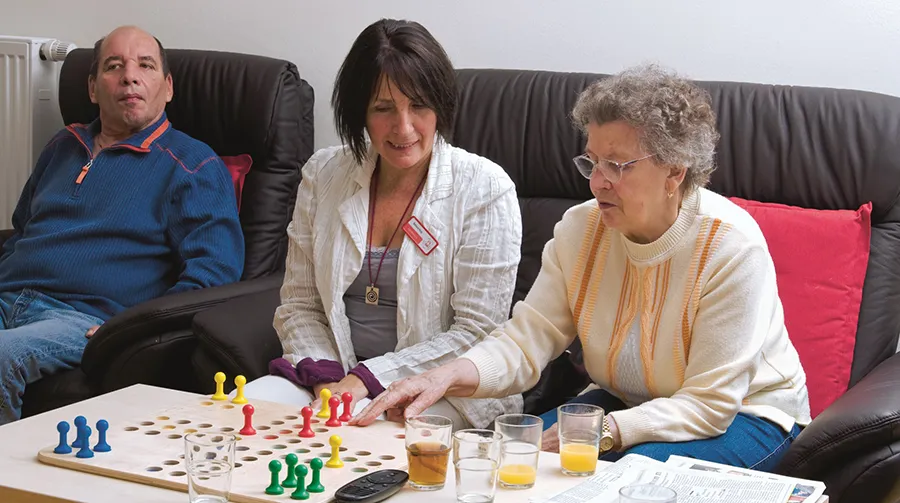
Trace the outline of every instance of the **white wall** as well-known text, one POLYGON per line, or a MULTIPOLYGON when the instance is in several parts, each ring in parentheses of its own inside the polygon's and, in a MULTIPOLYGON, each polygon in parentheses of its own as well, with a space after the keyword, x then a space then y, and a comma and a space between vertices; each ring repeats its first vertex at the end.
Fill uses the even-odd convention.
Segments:
POLYGON ((0 34, 49 36, 70 40, 85 48, 119 24, 138 24, 159 37, 167 47, 216 49, 269 55, 293 61, 316 92, 316 146, 335 144, 329 101, 334 74, 355 37, 365 26, 381 17, 401 17, 420 21, 442 42, 457 67, 502 67, 610 73, 640 62, 656 61, 694 78, 855 88, 900 95, 900 70, 896 59, 900 45, 900 2, 893 0, 564 0, 456 0, 451 2, 395 0, 163 0, 137 3, 131 0, 0 0, 0 34))

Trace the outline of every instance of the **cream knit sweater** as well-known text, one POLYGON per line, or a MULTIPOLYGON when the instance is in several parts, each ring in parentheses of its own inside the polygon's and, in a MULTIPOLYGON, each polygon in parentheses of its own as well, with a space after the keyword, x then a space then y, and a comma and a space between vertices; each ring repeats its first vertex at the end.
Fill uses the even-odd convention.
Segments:
POLYGON ((579 337, 584 349, 584 363, 594 383, 623 399, 632 408, 611 413, 620 429, 623 448, 650 441, 676 442, 712 437, 724 433, 739 411, 768 419, 789 431, 795 422, 805 426, 810 420, 805 374, 785 328, 774 268, 763 234, 750 215, 723 197, 702 188, 686 196, 676 221, 664 235, 651 244, 635 244, 618 232, 604 226, 595 200, 571 208, 559 223, 543 252, 542 268, 526 299, 515 306, 513 318, 464 355, 477 366, 481 382, 473 397, 499 397, 523 392, 537 383, 541 370, 579 337))

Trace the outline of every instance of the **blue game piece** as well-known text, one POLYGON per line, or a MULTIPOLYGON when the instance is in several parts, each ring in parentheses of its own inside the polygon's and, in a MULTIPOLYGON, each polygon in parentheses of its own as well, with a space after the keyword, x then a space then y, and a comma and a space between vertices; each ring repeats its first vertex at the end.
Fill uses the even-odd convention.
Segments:
POLYGON ((99 439, 97 443, 94 448, 94 452, 111 452, 111 446, 107 443, 106 438, 106 433, 109 426, 106 420, 101 419, 97 423, 97 428, 99 436, 99 439))
POLYGON ((60 421, 57 426, 57 429, 59 433, 59 445, 55 448, 53 452, 57 454, 68 454, 72 452, 72 448, 68 445, 67 440, 67 434, 70 429, 68 422, 64 421, 60 421))
POLYGON ((92 458, 94 455, 93 451, 91 451, 89 444, 89 439, 91 432, 91 428, 86 425, 82 427, 83 429, 84 438, 83 443, 80 449, 76 454, 76 458, 92 458))
POLYGON ((76 430, 76 439, 72 444, 72 448, 83 448, 82 441, 86 439, 83 434, 83 429, 87 424, 87 419, 83 416, 77 416, 74 421, 75 426, 76 430))

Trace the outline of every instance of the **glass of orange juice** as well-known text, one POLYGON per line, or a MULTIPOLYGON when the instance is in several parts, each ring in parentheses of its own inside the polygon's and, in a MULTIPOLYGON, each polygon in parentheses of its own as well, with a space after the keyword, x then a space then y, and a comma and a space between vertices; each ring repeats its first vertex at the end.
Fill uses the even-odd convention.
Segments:
POLYGON ((540 417, 527 414, 506 414, 498 417, 495 421, 495 430, 503 435, 501 443, 501 456, 499 474, 499 480, 502 487, 514 489, 525 489, 533 487, 536 479, 539 453, 542 439, 543 421, 540 417))
POLYGON ((571 403, 562 405, 558 409, 558 429, 561 469, 564 474, 576 476, 589 476, 595 472, 599 454, 599 442, 604 414, 604 410, 600 407, 588 404, 571 403))
POLYGON ((412 489, 423 491, 433 491, 442 489, 445 483, 451 448, 452 421, 446 417, 434 415, 421 415, 407 418, 405 428, 405 438, 408 461, 409 484, 412 489))

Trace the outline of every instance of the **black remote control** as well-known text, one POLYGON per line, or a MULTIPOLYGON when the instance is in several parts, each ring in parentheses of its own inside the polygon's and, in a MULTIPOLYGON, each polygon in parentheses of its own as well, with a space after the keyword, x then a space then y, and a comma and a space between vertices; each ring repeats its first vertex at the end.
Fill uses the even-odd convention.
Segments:
POLYGON ((375 503, 380 502, 398 492, 407 481, 409 477, 406 471, 391 469, 377 471, 354 480, 338 489, 333 497, 337 503, 375 503))

